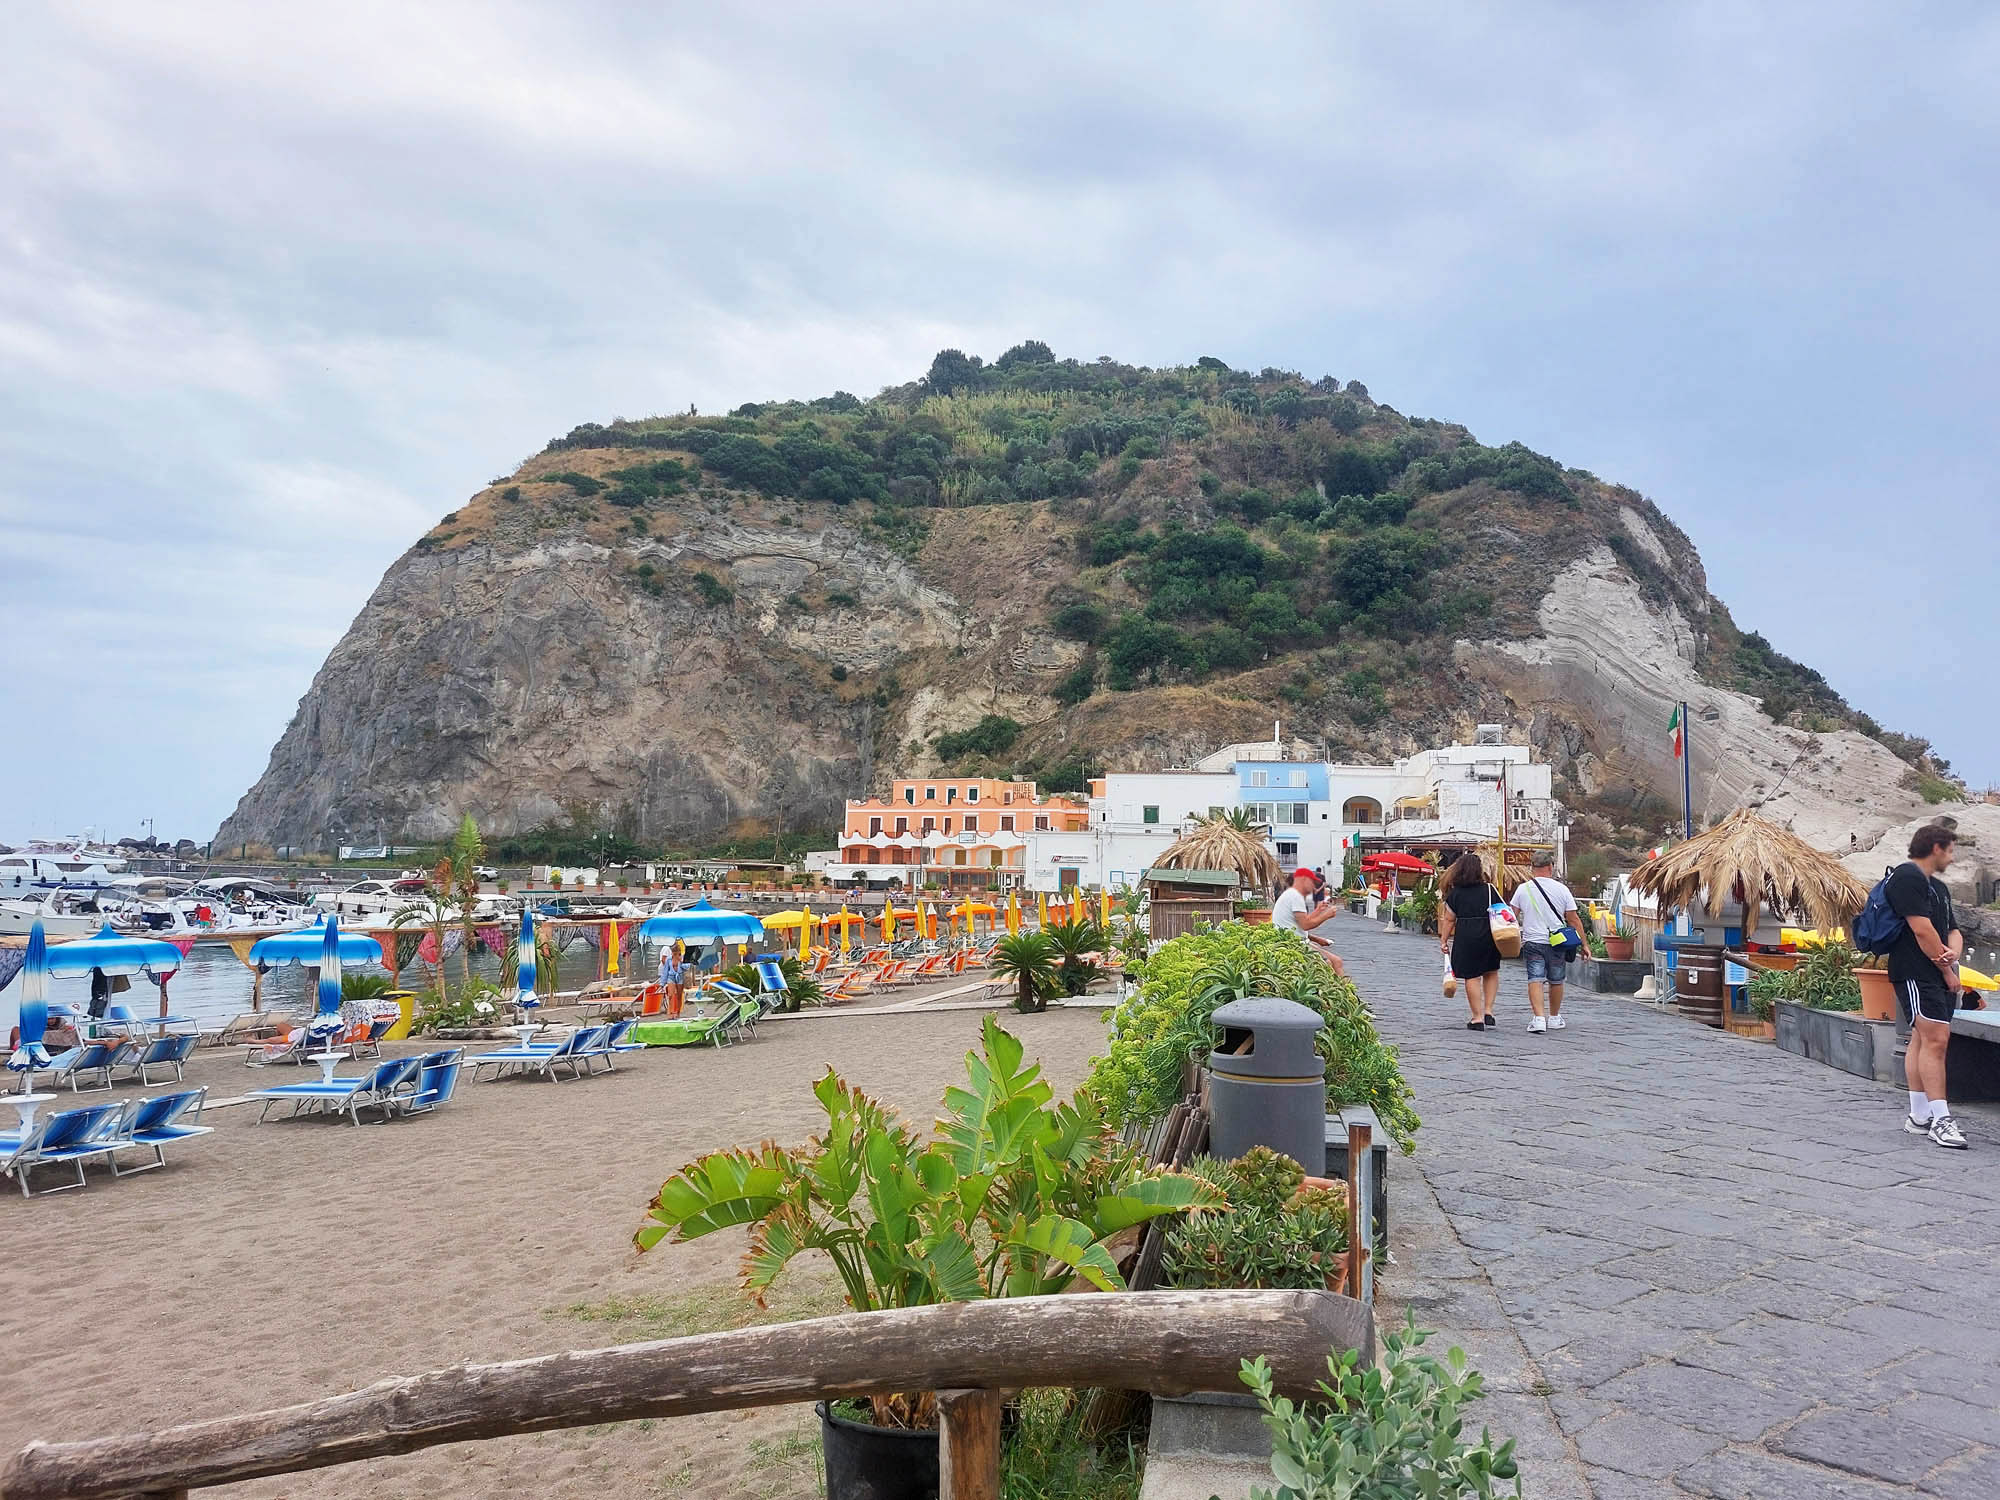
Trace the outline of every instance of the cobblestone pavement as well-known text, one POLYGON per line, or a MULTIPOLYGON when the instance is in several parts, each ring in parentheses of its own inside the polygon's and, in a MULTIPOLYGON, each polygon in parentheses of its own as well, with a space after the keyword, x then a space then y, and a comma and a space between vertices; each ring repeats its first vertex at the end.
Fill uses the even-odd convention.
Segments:
POLYGON ((1468 1353, 1493 1392, 1471 1417, 1519 1439, 1528 1494, 1538 1500, 1657 1500, 1687 1494, 1729 1500, 1885 1500, 1889 1496, 2000 1497, 2000 1111, 1957 1108, 1972 1149, 1949 1153, 1901 1130, 1901 1093, 1620 998, 1569 994, 1565 1031, 1532 1036, 1519 964, 1503 969, 1498 1030, 1468 1033, 1462 1000, 1442 997, 1436 943, 1343 918, 1334 937, 1388 1039, 1398 1044, 1424 1122, 1416 1156, 1392 1161, 1392 1268, 1384 1290, 1385 1312, 1408 1310, 1468 1353))

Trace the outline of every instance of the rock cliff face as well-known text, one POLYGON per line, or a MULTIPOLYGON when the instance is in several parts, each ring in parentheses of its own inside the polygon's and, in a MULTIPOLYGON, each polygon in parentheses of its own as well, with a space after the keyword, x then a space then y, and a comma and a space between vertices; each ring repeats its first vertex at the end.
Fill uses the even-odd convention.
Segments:
MULTIPOLYGON (((260 777, 219 831, 218 842, 328 846, 442 837, 467 813, 501 836, 561 821, 614 826, 649 846, 709 839, 726 831, 821 828, 886 776, 936 767, 935 736, 998 714, 1023 726, 1004 763, 1029 772, 1067 762, 1155 770, 1270 731, 1275 718, 1336 756, 1375 760, 1468 736, 1477 722, 1500 722, 1537 745, 1605 844, 1655 841, 1680 802, 1665 726, 1674 703, 1688 701, 1701 814, 1747 804, 1867 863, 1929 809, 1906 787, 1911 767, 1876 740, 1821 682, 1735 631, 1684 535, 1640 497, 1522 451, 1481 449, 1462 430, 1403 418, 1358 396, 1311 396, 1341 421, 1253 422, 1242 409, 1339 386, 1265 374, 1264 383, 1169 410, 1165 453, 1143 461, 1108 417, 1064 427, 1057 397, 944 401, 814 406, 769 448, 749 417, 704 430, 683 419, 578 431, 456 511, 393 565, 318 673, 260 777), (1163 548, 1245 516, 1266 589, 1294 590, 1266 637, 1240 591, 1231 605, 1246 629, 1201 637, 1232 656, 1228 669, 1120 669, 1116 638, 1057 627, 1063 599, 1132 625, 1155 616, 1163 548), (1009 469, 1020 486, 1064 480, 1067 498, 911 503, 893 467, 945 452, 1009 469), (1749 669, 1822 695, 1778 724, 1717 656, 1755 643, 1749 669), (1428 580, 1390 595, 1355 562, 1372 544, 1378 574, 1422 544, 1435 560, 1428 580), (755 467, 790 443, 811 479, 784 481, 755 467), (804 494, 872 484, 876 498, 790 499, 785 482, 804 494), (1347 519, 1390 500, 1408 527, 1347 519), (1149 537, 1151 564, 1118 560, 1149 537)), ((1208 377, 1084 368, 1071 377, 1174 392, 1208 377)), ((1180 619, 1216 618, 1181 574, 1180 619)))

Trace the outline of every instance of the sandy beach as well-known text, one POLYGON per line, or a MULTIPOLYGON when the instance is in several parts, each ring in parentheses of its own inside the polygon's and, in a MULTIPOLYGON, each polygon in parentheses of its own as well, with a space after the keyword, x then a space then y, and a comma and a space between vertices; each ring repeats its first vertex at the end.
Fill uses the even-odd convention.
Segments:
MULTIPOLYGON (((754 1313, 733 1285, 741 1231, 637 1256, 629 1238, 662 1178, 701 1151, 768 1138, 801 1141, 819 1122, 808 1084, 828 1065, 926 1126, 977 1037, 981 1011, 853 1013, 766 1022, 754 1038, 724 1050, 648 1051, 588 1080, 469 1082, 438 1115, 356 1128, 320 1119, 255 1123, 256 1105, 210 1111, 216 1134, 170 1151, 168 1169, 120 1179, 93 1169, 87 1190, 25 1200, 5 1181, 0 1228, 15 1277, 0 1366, 0 1448, 148 1429, 332 1395, 396 1374, 737 1325, 754 1313)), ((785 1497, 815 1495, 816 1422, 804 1406, 473 1443, 204 1493, 267 1496, 710 1496, 785 1497)), ((1104 1034, 1098 1010, 1004 1017, 1061 1092, 1075 1087, 1104 1034)), ((245 1069, 241 1049, 199 1053, 187 1076, 218 1100, 312 1072, 245 1069)), ((839 1295, 826 1278, 799 1276, 773 1315, 839 1311, 839 1295)))

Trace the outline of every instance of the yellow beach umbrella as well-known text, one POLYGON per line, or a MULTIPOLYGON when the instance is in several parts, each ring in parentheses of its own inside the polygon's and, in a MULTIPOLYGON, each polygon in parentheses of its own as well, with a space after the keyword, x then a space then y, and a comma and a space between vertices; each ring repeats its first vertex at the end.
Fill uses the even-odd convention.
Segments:
POLYGON ((608 977, 614 977, 620 974, 620 937, 617 923, 614 921, 607 924, 605 936, 606 950, 605 971, 608 977))
POLYGON ((762 919, 762 925, 767 929, 788 930, 794 927, 811 924, 817 920, 809 911, 802 909, 795 909, 776 912, 762 919))
POLYGON ((800 933, 798 957, 802 965, 811 958, 811 938, 813 923, 810 919, 800 924, 800 933))
POLYGON ((850 927, 853 921, 862 920, 852 915, 844 904, 838 917, 840 949, 844 957, 849 951, 850 939, 850 927))
POLYGON ((1113 904, 1111 891, 1107 885, 1101 892, 1101 913, 1100 920, 1101 924, 1108 929, 1111 925, 1113 913, 1113 904))
POLYGON ((896 916, 891 902, 885 901, 881 920, 881 933, 882 939, 885 943, 893 940, 896 932, 896 916))
POLYGON ((1010 935, 1018 934, 1021 927, 1021 917, 1017 892, 1009 890, 1005 918, 1005 925, 1010 935))
POLYGON ((1049 924, 1049 906, 1047 892, 1037 892, 1037 904, 1038 924, 1045 929, 1049 924))
POLYGON ((920 938, 928 938, 934 936, 930 922, 929 912, 924 902, 918 901, 914 910, 914 915, 917 933, 920 938))

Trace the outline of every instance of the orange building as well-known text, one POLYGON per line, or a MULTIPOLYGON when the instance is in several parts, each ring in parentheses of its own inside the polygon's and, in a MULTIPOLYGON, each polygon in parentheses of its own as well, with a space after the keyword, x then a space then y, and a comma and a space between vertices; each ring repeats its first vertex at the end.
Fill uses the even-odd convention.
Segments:
POLYGON ((908 865, 908 872, 898 872, 906 885, 931 883, 972 889, 1010 883, 1024 871, 1025 834, 1036 831, 1080 831, 1088 828, 1088 804, 1060 796, 1039 797, 1034 782, 981 777, 894 780, 888 797, 848 801, 838 856, 844 865, 908 865))

